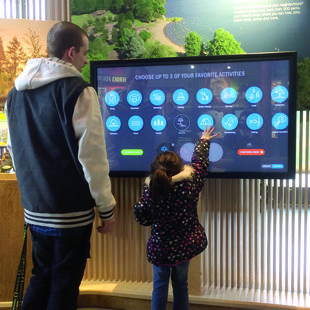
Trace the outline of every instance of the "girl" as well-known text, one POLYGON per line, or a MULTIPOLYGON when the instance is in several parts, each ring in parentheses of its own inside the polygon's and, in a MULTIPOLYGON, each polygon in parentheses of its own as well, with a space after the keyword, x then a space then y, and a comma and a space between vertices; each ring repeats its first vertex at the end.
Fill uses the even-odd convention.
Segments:
POLYGON ((134 207, 134 213, 137 222, 145 226, 151 226, 151 235, 147 244, 147 260, 153 264, 153 279, 152 310, 161 310, 166 309, 168 294, 169 280, 171 275, 173 291, 173 310, 189 310, 188 285, 188 275, 189 263, 191 259, 206 249, 208 243, 204 228, 199 222, 197 212, 197 205, 200 193, 206 180, 208 169, 210 140, 218 134, 213 134, 214 127, 205 128, 201 138, 196 143, 192 158, 192 164, 184 166, 181 158, 176 153, 169 151, 161 153, 156 157, 151 166, 151 173, 145 182, 142 196, 134 207))

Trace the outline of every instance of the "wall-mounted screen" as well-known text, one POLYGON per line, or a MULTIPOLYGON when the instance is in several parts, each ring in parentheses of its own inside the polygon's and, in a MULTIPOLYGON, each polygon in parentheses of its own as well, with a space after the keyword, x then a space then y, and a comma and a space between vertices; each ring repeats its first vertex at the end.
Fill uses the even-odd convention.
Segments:
POLYGON ((245 54, 240 55, 167 58, 124 60, 91 61, 90 65, 91 75, 91 83, 97 91, 103 118, 108 156, 111 176, 144 176, 148 174, 151 163, 158 153, 167 150, 173 150, 181 156, 185 164, 190 162, 195 142, 200 136, 206 125, 213 125, 218 136, 211 141, 210 156, 209 177, 218 178, 291 178, 295 175, 296 75, 296 52, 282 52, 280 53, 245 54))

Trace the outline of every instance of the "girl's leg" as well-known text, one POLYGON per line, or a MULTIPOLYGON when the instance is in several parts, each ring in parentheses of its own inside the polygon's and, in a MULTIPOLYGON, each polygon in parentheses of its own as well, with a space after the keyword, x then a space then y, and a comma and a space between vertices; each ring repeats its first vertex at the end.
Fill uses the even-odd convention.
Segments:
POLYGON ((173 291, 173 305, 172 309, 175 310, 189 310, 189 306, 188 285, 188 278, 189 262, 184 262, 182 263, 172 267, 172 272, 171 276, 173 291))
POLYGON ((166 309, 167 301, 168 297, 168 293, 170 274, 170 267, 166 266, 159 266, 153 265, 153 283, 152 304, 152 310, 162 310, 166 309))

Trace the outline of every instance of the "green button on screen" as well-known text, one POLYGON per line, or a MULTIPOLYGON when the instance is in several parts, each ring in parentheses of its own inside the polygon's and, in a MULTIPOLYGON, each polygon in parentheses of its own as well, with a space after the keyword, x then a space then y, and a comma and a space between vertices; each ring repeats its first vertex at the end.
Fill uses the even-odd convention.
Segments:
POLYGON ((121 152, 122 155, 125 156, 139 156, 143 155, 143 150, 141 149, 122 149, 121 152))

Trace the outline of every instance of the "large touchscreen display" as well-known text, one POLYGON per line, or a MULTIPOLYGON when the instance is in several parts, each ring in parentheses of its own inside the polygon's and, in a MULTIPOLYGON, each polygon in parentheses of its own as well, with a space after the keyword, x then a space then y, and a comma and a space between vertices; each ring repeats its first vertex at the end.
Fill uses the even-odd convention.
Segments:
POLYGON ((173 150, 181 156, 185 164, 190 162, 195 143, 206 126, 214 126, 218 136, 211 141, 210 152, 210 177, 270 178, 289 177, 294 172, 295 156, 295 53, 273 53, 228 57, 189 57, 168 59, 92 62, 91 67, 92 83, 98 92, 104 125, 108 157, 110 165, 111 175, 136 176, 146 175, 150 169, 150 164, 158 153, 167 150, 173 150))

